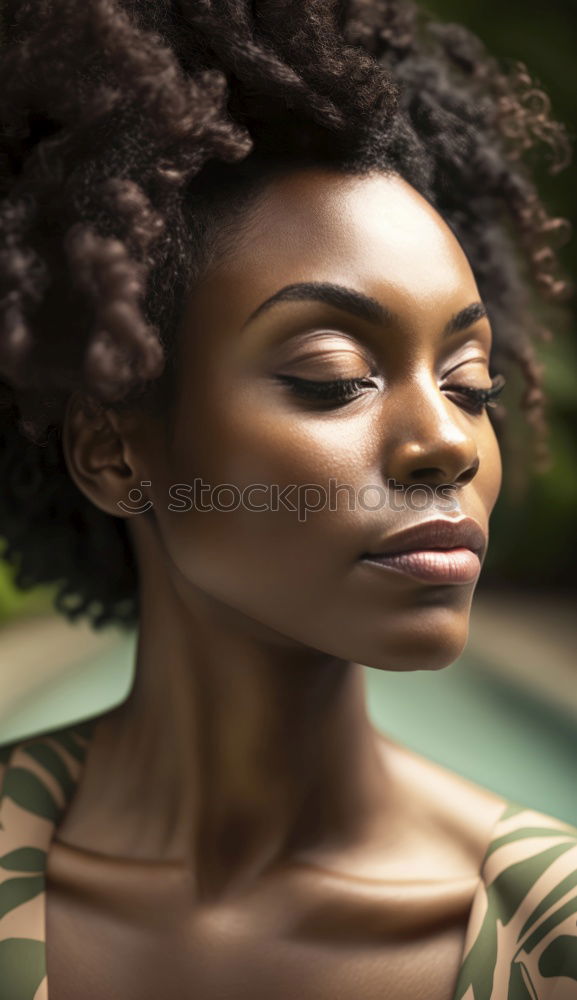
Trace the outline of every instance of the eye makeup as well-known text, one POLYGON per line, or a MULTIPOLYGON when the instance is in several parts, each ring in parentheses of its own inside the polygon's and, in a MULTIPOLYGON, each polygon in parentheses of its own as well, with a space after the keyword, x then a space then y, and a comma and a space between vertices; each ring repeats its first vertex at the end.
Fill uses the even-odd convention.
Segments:
MULTIPOLYGON (((307 400, 327 403, 331 406, 336 407, 355 399, 366 390, 379 388, 377 380, 372 377, 365 377, 319 381, 281 374, 276 376, 277 380, 284 384, 298 397, 307 400)), ((494 406, 505 384, 505 377, 498 373, 492 380, 490 388, 454 385, 440 387, 443 392, 450 393, 457 405, 474 415, 479 415, 489 406, 494 406)))

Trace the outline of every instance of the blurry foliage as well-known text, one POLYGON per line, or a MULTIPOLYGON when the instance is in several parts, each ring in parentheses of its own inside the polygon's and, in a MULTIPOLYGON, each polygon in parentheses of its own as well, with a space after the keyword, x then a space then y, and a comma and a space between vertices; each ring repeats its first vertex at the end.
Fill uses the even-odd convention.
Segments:
MULTIPOLYGON (((574 563, 576 559, 577 481, 577 308, 574 298, 568 308, 568 316, 548 321, 555 331, 553 342, 539 347, 545 367, 545 382, 549 398, 549 409, 551 466, 545 473, 532 472, 528 436, 521 422, 513 413, 509 433, 509 443, 502 454, 506 471, 509 458, 526 451, 527 478, 523 484, 505 475, 502 493, 491 520, 491 541, 482 580, 520 585, 574 585, 574 563)), ((432 0, 424 5, 439 19, 463 23, 479 35, 493 53, 503 59, 524 62, 550 95, 554 115, 565 123, 575 143, 573 116, 576 92, 574 38, 577 3, 528 4, 522 0, 510 0, 505 4, 496 0, 432 0)), ((569 219, 577 230, 577 188, 572 168, 552 178, 543 167, 540 182, 550 210, 569 219)), ((19 613, 47 608, 50 590, 43 588, 26 594, 13 587, 13 573, 0 563, 0 622, 19 613)), ((575 253, 575 241, 561 253, 567 273, 573 281, 568 262, 575 253)), ((509 403, 514 411, 515 401, 509 386, 509 403)))
POLYGON ((9 566, 0 561, 0 627, 8 620, 18 615, 33 614, 50 610, 52 589, 45 587, 39 587, 29 591, 21 591, 13 583, 14 573, 9 566))
MULTIPOLYGON (((553 331, 552 342, 538 346, 548 401, 550 467, 542 473, 532 470, 528 435, 515 411, 516 400, 511 390, 505 399, 511 411, 508 443, 503 450, 504 480, 502 492, 491 519, 491 539, 481 583, 574 588, 577 542, 577 300, 574 292, 564 313, 544 308, 543 323, 553 331), (522 454, 528 472, 524 483, 508 475, 508 465, 522 454)), ((430 0, 424 5, 436 18, 465 24, 483 40, 491 52, 507 63, 522 61, 549 96, 554 116, 566 125, 573 145, 576 160, 575 96, 577 80, 574 39, 577 10, 577 0, 558 1, 545 5, 524 0, 430 0)), ((539 172, 540 189, 551 212, 570 220, 574 239, 559 252, 567 278, 575 287, 575 274, 572 270, 577 232, 577 189, 573 164, 561 174, 550 176, 544 163, 539 172)))

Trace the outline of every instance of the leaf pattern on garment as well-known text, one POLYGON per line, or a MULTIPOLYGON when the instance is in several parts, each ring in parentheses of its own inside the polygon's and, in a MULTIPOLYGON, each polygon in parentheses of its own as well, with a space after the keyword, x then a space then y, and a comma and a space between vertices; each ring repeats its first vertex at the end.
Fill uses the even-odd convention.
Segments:
POLYGON ((45 873, 49 847, 55 831, 76 789, 93 724, 89 722, 27 739, 0 749, 0 1000, 48 1000, 45 937, 45 873))
POLYGON ((494 828, 482 867, 480 884, 473 902, 462 964, 453 1000, 563 1000, 574 1000, 577 996, 577 828, 549 816, 510 802, 494 828))

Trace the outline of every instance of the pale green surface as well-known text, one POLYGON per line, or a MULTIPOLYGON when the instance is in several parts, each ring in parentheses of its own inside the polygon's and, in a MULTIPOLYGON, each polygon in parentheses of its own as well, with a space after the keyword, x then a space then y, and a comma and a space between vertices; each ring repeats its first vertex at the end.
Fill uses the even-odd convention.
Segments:
POLYGON ((577 720, 546 705, 514 684, 491 675, 467 653, 450 667, 437 672, 419 671, 406 674, 368 670, 368 705, 375 723, 390 736, 467 777, 512 799, 577 825, 577 720))
POLYGON ((134 632, 119 639, 118 645, 85 661, 35 692, 33 696, 7 719, 0 719, 0 744, 8 743, 25 735, 31 735, 48 729, 70 724, 101 713, 114 706, 125 699, 132 684, 136 636, 134 632))
MULTIPOLYGON (((368 707, 375 724, 387 734, 428 757, 505 796, 577 824, 577 785, 575 778, 577 755, 577 722, 544 705, 514 685, 495 679, 467 654, 444 670, 401 673, 367 670, 368 707)), ((0 725, 0 743, 8 743, 20 737, 95 716, 125 700, 132 683, 136 634, 124 636, 113 650, 86 661, 42 691, 36 692, 32 700, 0 725)))

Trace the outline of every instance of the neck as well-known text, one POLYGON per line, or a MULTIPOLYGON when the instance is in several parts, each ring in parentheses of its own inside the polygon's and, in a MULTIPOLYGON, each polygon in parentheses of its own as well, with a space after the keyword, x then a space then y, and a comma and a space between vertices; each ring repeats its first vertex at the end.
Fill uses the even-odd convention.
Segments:
POLYGON ((287 641, 201 593, 182 586, 162 566, 151 534, 146 545, 139 541, 141 618, 134 685, 129 698, 103 721, 93 759, 93 772, 85 784, 98 804, 100 829, 114 829, 114 847, 140 856, 183 859, 194 873, 199 896, 210 900, 244 887, 272 866, 291 860, 319 861, 333 852, 360 844, 382 807, 386 784, 378 733, 373 729, 366 712, 363 668, 287 641))

